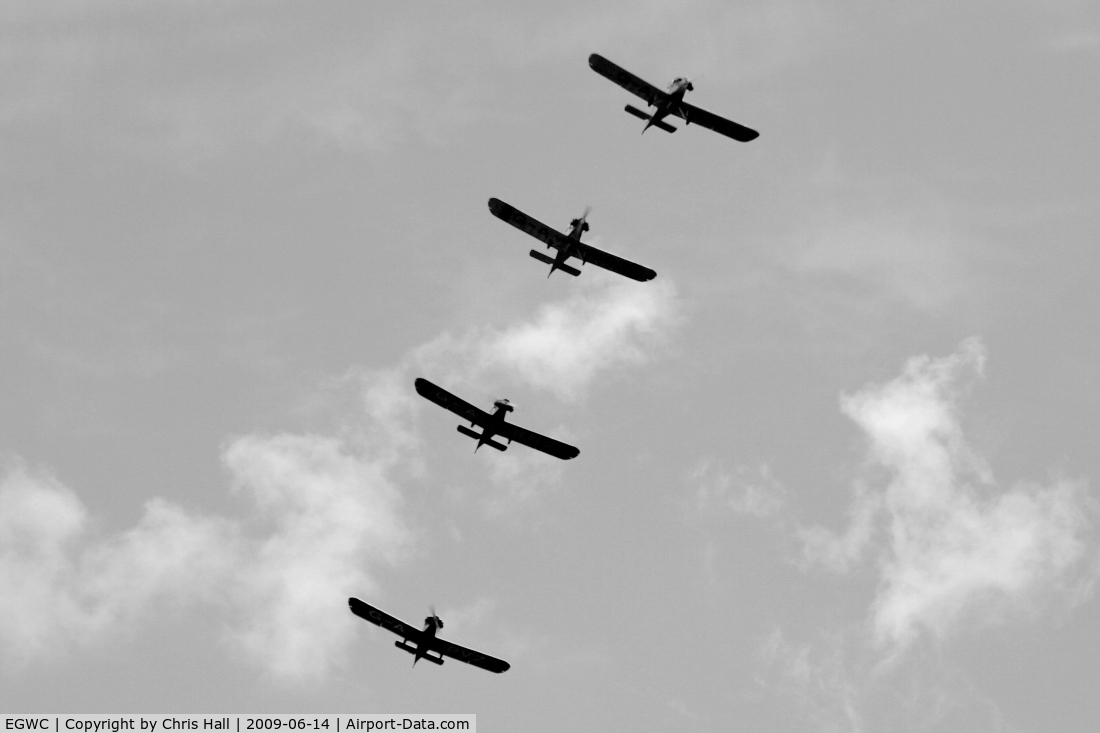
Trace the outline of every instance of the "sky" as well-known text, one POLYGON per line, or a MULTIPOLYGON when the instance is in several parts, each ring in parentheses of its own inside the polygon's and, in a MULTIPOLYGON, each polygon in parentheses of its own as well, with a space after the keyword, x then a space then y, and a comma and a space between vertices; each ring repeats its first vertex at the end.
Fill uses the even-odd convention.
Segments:
POLYGON ((247 0, 11 0, 0 7, 0 614, 0 707, 4 712, 475 713, 483 731, 1092 731, 1100 714, 1100 622, 1098 296, 1100 8, 1088 2, 601 2, 536 4, 247 0), (689 102, 761 131, 746 145, 692 126, 669 136, 622 112, 639 101, 586 67, 594 51, 662 88, 677 75, 693 79, 689 102), (636 283, 590 266, 574 279, 526 256, 537 243, 488 213, 493 196, 560 230, 590 205, 588 242, 657 270, 655 281, 636 283), (508 396, 517 423, 580 447, 567 463, 521 447, 475 453, 452 416, 416 395, 414 378, 426 377, 481 407, 508 396), (390 636, 347 612, 352 595, 415 625, 435 606, 449 639, 511 662, 501 676, 457 663, 412 666, 390 636))

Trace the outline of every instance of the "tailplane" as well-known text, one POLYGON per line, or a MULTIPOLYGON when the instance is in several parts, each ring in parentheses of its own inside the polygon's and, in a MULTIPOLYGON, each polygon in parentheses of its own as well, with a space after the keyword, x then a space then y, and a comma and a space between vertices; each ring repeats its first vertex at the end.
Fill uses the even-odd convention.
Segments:
POLYGON ((556 264, 555 260, 536 250, 531 250, 529 254, 532 257, 551 266, 551 275, 554 270, 561 270, 573 276, 578 276, 582 273, 577 269, 565 264, 556 264))
POLYGON ((480 434, 463 425, 457 426, 458 433, 459 432, 471 438, 479 441, 479 445, 488 445, 500 451, 505 451, 508 447, 491 439, 482 440, 482 434, 480 434))
POLYGON ((649 122, 647 128, 651 125, 670 133, 674 132, 678 129, 662 121, 653 121, 650 115, 630 105, 625 105, 625 111, 639 118, 649 122))
MULTIPOLYGON (((394 646, 416 656, 417 652, 416 647, 409 646, 405 640, 401 641, 396 641, 394 646)), ((443 665, 444 661, 441 656, 437 657, 425 653, 418 659, 424 659, 429 661, 438 665, 443 665)), ((414 665, 417 660, 414 659, 414 665)))

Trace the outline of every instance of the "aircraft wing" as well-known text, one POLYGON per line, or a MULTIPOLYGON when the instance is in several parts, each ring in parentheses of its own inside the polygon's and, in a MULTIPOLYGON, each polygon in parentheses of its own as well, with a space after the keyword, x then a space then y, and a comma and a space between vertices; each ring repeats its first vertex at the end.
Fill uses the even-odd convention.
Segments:
POLYGON ((496 434, 510 440, 527 446, 563 460, 569 460, 580 454, 577 448, 510 423, 505 422, 497 429, 496 434))
POLYGON ((643 282, 651 280, 656 277, 655 271, 587 244, 577 242, 572 256, 580 257, 586 263, 591 263, 634 280, 643 282))
POLYGON ((678 108, 673 110, 673 114, 683 119, 690 124, 695 124, 744 143, 755 139, 759 136, 758 132, 749 128, 687 103, 683 101, 678 108))
POLYGON ((431 649, 441 654, 474 666, 496 673, 502 673, 510 669, 510 664, 502 660, 458 645, 437 637, 429 643, 431 649))
POLYGON ((593 70, 627 90, 643 99, 651 106, 655 106, 668 95, 665 92, 625 70, 601 56, 594 53, 589 56, 589 65, 593 70))
POLYGON ((490 414, 461 399, 444 389, 423 378, 416 378, 415 383, 416 391, 422 396, 436 404, 478 425, 484 426, 489 420, 490 414))
POLYGON ((396 634, 419 645, 424 636, 421 630, 405 623, 356 598, 348 598, 349 608, 354 614, 372 623, 396 634))
POLYGON ((568 243, 568 237, 532 218, 510 205, 495 198, 491 198, 488 205, 492 214, 497 217, 552 247, 559 248, 564 244, 568 243))

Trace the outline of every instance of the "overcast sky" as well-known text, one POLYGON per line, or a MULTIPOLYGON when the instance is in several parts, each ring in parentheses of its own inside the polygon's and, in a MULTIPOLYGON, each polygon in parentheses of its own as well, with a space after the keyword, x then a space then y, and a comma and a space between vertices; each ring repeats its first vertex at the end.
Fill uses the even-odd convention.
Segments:
POLYGON ((3 712, 472 712, 485 731, 1094 731, 1100 714, 1100 638, 1098 512, 1100 198, 1100 7, 1090 2, 662 2, 506 3, 8 0, 0 6, 0 698, 3 712), (622 112, 635 98, 587 68, 595 51, 662 88, 676 75, 693 78, 692 103, 761 131, 746 145, 692 126, 669 136, 622 112), (591 204, 589 242, 657 270, 656 280, 638 284, 590 266, 574 279, 527 257, 536 242, 488 213, 491 196, 561 229, 591 204), (480 452, 454 430, 459 421, 413 392, 421 375, 483 407, 508 396, 515 422, 579 446, 580 457, 564 463, 523 448, 480 452), (416 625, 435 604, 449 639, 510 661, 501 676, 457 663, 412 666, 391 637, 347 612, 352 594, 416 625))

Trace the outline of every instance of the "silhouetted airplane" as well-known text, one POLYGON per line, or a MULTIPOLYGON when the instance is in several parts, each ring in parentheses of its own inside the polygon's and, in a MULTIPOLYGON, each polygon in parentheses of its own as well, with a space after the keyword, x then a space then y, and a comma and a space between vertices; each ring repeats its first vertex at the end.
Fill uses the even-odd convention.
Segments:
POLYGON ((686 124, 696 124, 742 142, 747 142, 759 137, 758 132, 682 101, 686 92, 694 89, 691 81, 682 77, 674 79, 666 93, 597 54, 590 54, 589 65, 593 70, 646 101, 649 106, 657 107, 651 116, 628 104, 624 109, 631 114, 647 121, 643 134, 651 125, 670 133, 678 129, 661 120, 670 114, 684 119, 686 124))
POLYGON ((477 425, 483 428, 481 435, 460 424, 456 429, 461 433, 479 441, 475 452, 483 445, 488 445, 500 451, 505 451, 508 447, 491 439, 495 435, 499 435, 510 442, 514 441, 561 459, 571 459, 579 455, 579 449, 523 428, 511 423, 505 422, 505 415, 514 409, 507 399, 497 400, 494 404, 496 410, 492 415, 468 403, 440 387, 423 378, 419 378, 414 381, 418 393, 438 405, 470 421, 472 426, 477 425))
POLYGON ((590 263, 638 281, 649 281, 657 274, 652 270, 581 242, 582 233, 590 230, 586 220, 589 210, 585 211, 581 218, 571 220, 569 234, 565 235, 545 225, 499 199, 491 198, 488 203, 491 212, 495 216, 543 242, 548 246, 558 249, 554 260, 536 250, 530 250, 530 256, 551 266, 549 276, 557 269, 578 277, 581 272, 565 263, 570 256, 578 258, 585 264, 590 263))
POLYGON ((395 646, 414 655, 413 666, 422 658, 441 666, 444 662, 443 655, 495 673, 501 673, 510 669, 510 663, 452 643, 436 636, 438 630, 444 626, 432 607, 431 615, 424 619, 425 626, 423 630, 419 630, 403 622, 356 598, 348 598, 349 608, 356 615, 372 623, 403 637, 402 641, 395 642, 395 646), (429 651, 434 651, 441 656, 432 656, 429 651), (416 646, 409 646, 410 640, 416 646))

